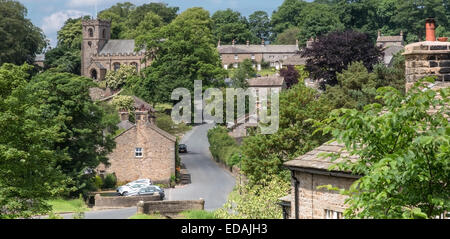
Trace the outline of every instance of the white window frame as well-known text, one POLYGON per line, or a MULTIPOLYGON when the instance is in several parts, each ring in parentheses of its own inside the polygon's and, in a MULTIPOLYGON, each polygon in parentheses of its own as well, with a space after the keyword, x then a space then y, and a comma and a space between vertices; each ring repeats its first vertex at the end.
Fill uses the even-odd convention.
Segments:
POLYGON ((234 59, 236 60, 240 59, 239 58, 238 54, 235 54, 234 59))
POLYGON ((326 219, 343 219, 343 213, 341 212, 336 211, 327 209, 325 209, 324 212, 325 216, 323 217, 326 219))
POLYGON ((255 60, 255 54, 252 54, 251 57, 252 60, 255 60))
POLYGON ((137 147, 135 149, 135 157, 138 158, 143 158, 143 148, 137 147))

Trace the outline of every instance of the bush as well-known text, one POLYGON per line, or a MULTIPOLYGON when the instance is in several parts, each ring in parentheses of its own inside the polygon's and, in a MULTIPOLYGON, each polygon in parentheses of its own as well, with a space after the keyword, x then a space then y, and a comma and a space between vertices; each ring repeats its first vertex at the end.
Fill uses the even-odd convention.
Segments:
POLYGON ((210 144, 210 151, 213 157, 217 161, 222 162, 231 167, 239 163, 240 159, 239 155, 240 151, 239 147, 236 142, 232 137, 228 135, 228 131, 225 127, 219 126, 208 131, 208 140, 210 144))
POLYGON ((95 176, 94 180, 94 184, 97 189, 97 190, 103 188, 104 183, 102 178, 98 175, 96 176, 95 176))
POLYGON ((180 214, 186 218, 184 219, 218 219, 215 214, 215 212, 210 212, 202 210, 193 210, 189 211, 185 211, 180 214))
POLYGON ((115 187, 117 183, 117 179, 115 175, 113 174, 107 174, 104 180, 103 187, 104 189, 108 189, 115 188, 115 187))

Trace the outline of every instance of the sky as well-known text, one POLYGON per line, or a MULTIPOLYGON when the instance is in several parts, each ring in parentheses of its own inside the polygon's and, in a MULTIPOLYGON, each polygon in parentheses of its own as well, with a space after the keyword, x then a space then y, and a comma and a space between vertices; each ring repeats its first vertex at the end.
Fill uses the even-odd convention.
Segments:
MULTIPOLYGON (((87 15, 95 16, 96 12, 110 7, 119 2, 128 2, 117 0, 19 0, 28 10, 28 18, 32 20, 33 24, 41 28, 53 47, 56 45, 57 31, 63 26, 65 21, 69 18, 76 18, 87 15)), ((266 11, 269 15, 281 5, 284 0, 166 0, 162 1, 156 0, 127 0, 137 6, 151 2, 164 2, 172 6, 176 6, 180 8, 180 12, 192 7, 202 7, 207 10, 212 14, 218 10, 224 10, 228 8, 238 11, 245 16, 247 16, 258 10, 266 11)))

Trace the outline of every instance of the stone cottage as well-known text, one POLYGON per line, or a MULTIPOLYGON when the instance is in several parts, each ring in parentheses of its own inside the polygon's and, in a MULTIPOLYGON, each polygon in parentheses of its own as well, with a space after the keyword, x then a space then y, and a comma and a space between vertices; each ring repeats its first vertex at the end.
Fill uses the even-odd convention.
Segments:
MULTIPOLYGON (((323 158, 322 153, 340 153, 348 157, 343 145, 335 143, 327 143, 296 159, 283 164, 291 171, 292 185, 292 194, 280 199, 280 205, 282 205, 285 217, 293 219, 339 219, 343 217, 343 211, 348 207, 344 204, 347 196, 341 195, 337 192, 316 188, 322 185, 331 185, 335 187, 348 189, 360 176, 352 174, 352 172, 336 171, 330 171, 329 167, 333 164, 329 158, 323 158)), ((437 89, 450 87, 450 42, 445 42, 446 39, 439 39, 442 41, 436 41, 434 29, 434 19, 427 19, 427 36, 426 41, 406 45, 404 54, 406 59, 406 90, 410 89, 413 83, 428 75, 436 76, 437 80, 431 88, 437 90, 437 89)), ((357 157, 352 157, 351 160, 357 160, 357 157)), ((444 218, 449 216, 444 214, 444 218)))
POLYGON ((241 45, 235 44, 234 39, 232 45, 221 45, 220 40, 217 47, 222 61, 223 68, 227 69, 231 67, 237 68, 239 64, 246 59, 250 59, 254 63, 254 67, 259 71, 261 70, 261 64, 263 61, 269 63, 271 67, 274 67, 279 70, 282 66, 282 60, 286 59, 291 56, 295 54, 299 51, 298 43, 295 45, 266 45, 264 41, 259 45, 251 45, 248 40, 246 45, 241 45))
POLYGON ((378 36, 377 40, 376 45, 382 49, 384 54, 383 59, 384 64, 387 66, 392 66, 393 62, 393 59, 394 55, 400 52, 404 49, 404 40, 403 33, 401 30, 400 35, 396 36, 385 36, 381 34, 381 31, 378 31, 378 36))
POLYGON ((171 176, 175 174, 175 146, 176 138, 168 133, 158 128, 154 123, 149 113, 149 109, 145 109, 145 107, 135 110, 135 124, 131 123, 129 119, 128 111, 124 111, 120 112, 121 121, 118 126, 123 132, 118 135, 115 139, 116 147, 112 153, 108 156, 109 160, 109 165, 101 165, 96 169, 100 174, 113 173, 115 174, 119 182, 129 182, 143 178, 149 178, 155 183, 170 183, 171 176))
POLYGON ((107 71, 115 71, 120 68, 121 65, 131 65, 135 66, 138 72, 150 64, 151 62, 145 60, 145 50, 135 51, 135 40, 115 40, 111 39, 111 21, 95 20, 82 20, 82 39, 83 37, 81 52, 81 75, 97 80, 102 80, 105 78, 107 71))

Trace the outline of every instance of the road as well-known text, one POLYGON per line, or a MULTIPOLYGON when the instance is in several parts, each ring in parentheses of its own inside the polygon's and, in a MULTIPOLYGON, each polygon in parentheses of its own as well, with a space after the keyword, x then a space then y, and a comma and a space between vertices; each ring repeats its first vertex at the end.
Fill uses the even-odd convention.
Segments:
MULTIPOLYGON (((178 187, 174 189, 166 189, 166 200, 197 200, 201 198, 205 199, 205 210, 211 211, 222 207, 226 201, 229 194, 233 189, 235 185, 235 180, 230 173, 220 167, 210 159, 209 146, 207 135, 208 130, 214 126, 211 124, 204 124, 194 128, 184 136, 180 143, 187 145, 188 150, 188 154, 180 154, 182 161, 190 173, 192 183, 188 185, 178 187)), ((137 207, 112 210, 104 210, 85 212, 85 219, 126 219, 134 215, 137 211, 137 207)), ((72 214, 64 214, 63 217, 67 219, 72 218, 72 214)))

